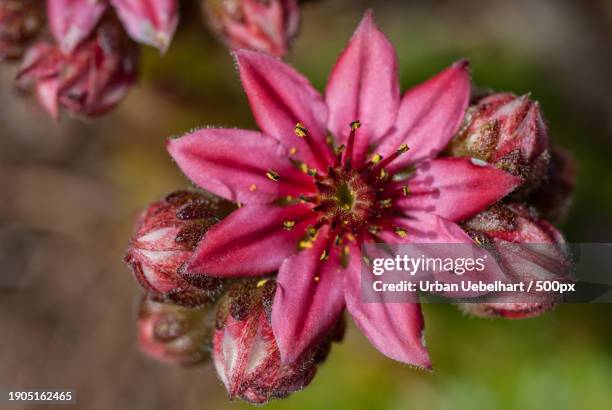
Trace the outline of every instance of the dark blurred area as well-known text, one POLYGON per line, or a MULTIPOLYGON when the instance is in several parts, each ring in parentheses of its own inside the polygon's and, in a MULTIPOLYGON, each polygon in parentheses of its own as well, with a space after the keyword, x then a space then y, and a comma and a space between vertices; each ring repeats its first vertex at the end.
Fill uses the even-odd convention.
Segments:
MULTIPOLYGON (((77 404, 65 408, 94 409, 194 409, 247 408, 247 404, 229 403, 211 365, 187 370, 155 363, 140 354, 136 344, 135 316, 140 291, 122 260, 136 214, 148 203, 188 183, 165 151, 165 139, 202 125, 255 128, 229 53, 211 37, 192 2, 184 2, 180 28, 166 56, 160 57, 155 50, 145 50, 140 83, 112 114, 90 122, 65 117, 55 123, 33 101, 13 88, 16 67, 0 67, 0 193, 0 387, 4 389, 62 388, 76 390, 77 404)), ((398 49, 403 90, 426 79, 462 56, 470 58, 474 82, 481 88, 530 94, 542 104, 553 141, 572 152, 580 167, 572 212, 561 228, 571 242, 608 242, 612 240, 612 4, 609 0, 475 1, 471 0, 406 1, 324 0, 303 3, 302 31, 288 60, 323 90, 329 70, 367 8, 374 8, 378 24, 398 49)), ((466 318, 451 306, 426 305, 427 341, 435 368, 433 374, 411 369, 380 356, 353 327, 344 343, 336 347, 310 387, 288 399, 270 404, 269 408, 402 409, 605 409, 612 403, 612 316, 608 305, 565 305, 540 318, 514 322, 466 318)), ((14 404, 5 408, 31 408, 14 404)))

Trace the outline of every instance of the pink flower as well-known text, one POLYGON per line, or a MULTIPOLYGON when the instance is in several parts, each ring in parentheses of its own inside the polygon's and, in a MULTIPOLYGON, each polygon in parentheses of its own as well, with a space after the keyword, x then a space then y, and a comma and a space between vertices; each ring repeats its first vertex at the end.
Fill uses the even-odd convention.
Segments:
MULTIPOLYGON (((515 283, 521 281, 525 282, 543 280, 568 282, 571 264, 562 234, 546 221, 541 219, 535 211, 522 203, 498 203, 463 223, 464 228, 475 241, 488 249, 492 249, 506 278, 515 283)), ((477 316, 490 317, 500 316, 514 319, 531 317, 550 311, 560 300, 560 294, 555 292, 533 292, 517 295, 517 293, 497 294, 491 300, 484 303, 470 303, 459 305, 463 311, 477 316)))
POLYGON ((297 33, 299 27, 300 11, 297 0, 203 0, 203 7, 211 27, 230 48, 245 48, 264 52, 277 56, 283 56, 288 50, 290 43, 297 33))
POLYGON ((131 38, 138 42, 156 47, 162 52, 165 52, 171 41, 179 20, 177 0, 47 0, 47 9, 48 17, 52 31, 63 53, 70 53, 83 41, 89 36, 108 7, 108 2, 112 4, 131 38))
POLYGON ((127 93, 136 80, 137 70, 138 51, 117 23, 111 19, 101 23, 92 36, 69 54, 65 54, 54 44, 39 42, 29 49, 24 57, 18 79, 21 85, 33 83, 40 103, 54 117, 58 117, 60 107, 78 116, 92 117, 106 112, 115 106, 127 93))
POLYGON ((210 302, 219 295, 223 288, 222 279, 199 275, 194 277, 184 270, 185 265, 206 230, 219 221, 220 208, 225 204, 212 197, 189 191, 177 191, 168 195, 163 199, 152 203, 140 217, 137 226, 136 232, 130 243, 125 259, 133 271, 134 276, 143 288, 182 305, 198 305, 210 302))
POLYGON ((323 98, 298 72, 275 58, 252 51, 236 51, 235 56, 242 82, 261 132, 231 129, 204 128, 168 142, 168 151, 186 175, 204 189, 244 205, 206 233, 191 261, 189 271, 223 277, 255 276, 278 270, 278 285, 272 309, 272 327, 283 363, 292 363, 332 327, 345 307, 370 342, 389 358, 429 369, 430 361, 423 339, 423 317, 418 303, 360 303, 361 243, 384 241, 395 244, 420 242, 473 243, 456 222, 474 215, 511 192, 520 183, 520 179, 483 162, 466 158, 435 158, 457 132, 469 102, 470 84, 467 61, 460 61, 400 97, 396 53, 387 38, 380 32, 368 11, 333 70, 323 98), (343 144, 332 150, 332 143, 343 144))
POLYGON ((232 399, 238 397, 251 403, 262 404, 274 398, 283 398, 295 391, 300 390, 309 384, 316 372, 318 367, 325 359, 330 350, 332 340, 337 340, 343 331, 341 319, 331 332, 308 349, 294 363, 286 364, 281 363, 280 355, 270 323, 270 310, 276 287, 274 280, 251 280, 234 285, 220 303, 216 327, 213 336, 213 359, 217 373, 232 399))

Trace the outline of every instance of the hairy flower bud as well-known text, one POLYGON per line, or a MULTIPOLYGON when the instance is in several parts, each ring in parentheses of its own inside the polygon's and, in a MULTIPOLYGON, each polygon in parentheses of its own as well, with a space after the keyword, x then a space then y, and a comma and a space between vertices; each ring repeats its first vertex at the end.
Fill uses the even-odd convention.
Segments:
POLYGON ((457 156, 470 156, 489 162, 497 167, 522 178, 524 182, 520 189, 521 192, 527 192, 537 188, 546 174, 549 162, 549 141, 547 129, 538 103, 530 99, 528 95, 518 97, 509 93, 496 93, 481 99, 467 110, 464 126, 451 143, 449 148, 452 155, 457 156))
POLYGON ((109 19, 98 27, 91 38, 85 41, 70 54, 63 54, 56 45, 43 42, 36 44, 27 51, 18 77, 19 82, 23 86, 33 83, 40 102, 54 118, 58 116, 60 107, 76 115, 90 117, 104 113, 114 107, 126 94, 136 80, 137 72, 138 50, 125 34, 122 28, 115 20, 109 19))
POLYGON ((342 319, 333 331, 322 340, 314 344, 296 361, 290 364, 282 363, 270 322, 271 308, 276 286, 275 280, 260 280, 249 280, 235 284, 224 297, 219 306, 216 323, 216 329, 213 336, 213 360, 218 374, 232 399, 237 397, 252 403, 261 404, 276 398, 282 398, 307 386, 315 375, 317 368, 325 359, 333 341, 342 339, 343 325, 342 319))
POLYGON ((129 34, 135 41, 158 48, 162 53, 166 51, 171 41, 179 21, 178 0, 110 0, 120 18, 129 34))
POLYGON ((28 42, 34 38, 39 31, 43 22, 43 14, 40 0, 0 0, 0 60, 9 60, 19 58, 28 42))
MULTIPOLYGON (((547 222, 538 218, 536 213, 523 204, 515 203, 498 203, 464 223, 464 229, 478 244, 492 251, 504 273, 511 282, 546 280, 571 281, 570 274, 571 261, 562 236, 554 227, 547 222)), ((523 318, 535 316, 552 309, 559 300, 559 295, 552 292, 534 292, 519 295, 515 293, 495 295, 491 302, 481 303, 466 303, 459 306, 467 313, 485 317, 500 316, 510 318, 523 318)))
POLYGON ((214 323, 214 314, 209 306, 196 308, 190 308, 160 301, 155 296, 147 295, 142 299, 139 311, 138 324, 140 349, 149 356, 159 361, 186 366, 198 364, 210 358, 212 330, 214 323))
POLYGON ((125 259, 130 266, 138 282, 146 289, 159 294, 168 299, 183 305, 199 305, 215 299, 223 289, 223 280, 203 275, 191 275, 185 271, 185 266, 200 240, 209 228, 220 220, 226 212, 224 208, 229 206, 227 202, 213 196, 187 191, 177 191, 156 202, 152 203, 140 217, 137 226, 136 232, 130 243, 125 259))
POLYGON ((244 48, 261 51, 276 56, 283 56, 287 52, 291 42, 297 33, 299 26, 299 6, 297 0, 203 0, 203 8, 209 24, 216 34, 231 48, 244 48))
POLYGON ((574 190, 577 171, 577 165, 575 160, 570 153, 558 147, 553 147, 551 151, 551 163, 545 180, 539 188, 530 196, 529 201, 536 206, 545 218, 555 223, 561 222, 565 217, 570 207, 574 190))

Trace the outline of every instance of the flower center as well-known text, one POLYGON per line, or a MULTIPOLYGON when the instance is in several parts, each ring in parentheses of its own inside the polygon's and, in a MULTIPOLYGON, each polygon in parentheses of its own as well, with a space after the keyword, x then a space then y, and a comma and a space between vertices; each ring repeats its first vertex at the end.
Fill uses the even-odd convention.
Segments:
MULTIPOLYGON (((389 224, 387 221, 393 212, 392 204, 394 197, 393 186, 390 175, 384 168, 393 160, 408 150, 407 146, 403 145, 393 154, 383 160, 380 155, 374 155, 371 161, 359 167, 354 166, 353 150, 356 134, 361 125, 358 120, 350 124, 351 130, 347 144, 339 146, 336 150, 336 160, 334 165, 329 167, 326 173, 322 175, 315 171, 305 167, 306 172, 313 177, 318 193, 312 197, 301 197, 303 201, 315 204, 314 211, 319 213, 319 221, 313 226, 314 232, 326 223, 338 235, 350 234, 359 235, 365 232, 374 232, 389 224)), ((296 135, 302 138, 309 138, 308 130, 301 124, 296 125, 296 135)))

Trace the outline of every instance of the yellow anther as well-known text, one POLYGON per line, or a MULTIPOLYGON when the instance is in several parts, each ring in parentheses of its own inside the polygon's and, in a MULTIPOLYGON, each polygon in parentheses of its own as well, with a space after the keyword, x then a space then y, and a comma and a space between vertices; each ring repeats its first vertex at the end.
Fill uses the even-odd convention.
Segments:
POLYGON ((380 162, 383 158, 380 154, 376 153, 375 153, 371 159, 372 163, 376 164, 380 162))
POLYGON ((354 242, 356 240, 355 236, 351 233, 347 233, 346 236, 349 241, 354 242))
POLYGON ((325 140, 328 145, 331 145, 333 143, 333 139, 331 135, 328 135, 325 140))
POLYGON ((259 288, 265 285, 268 281, 268 279, 263 279, 259 281, 258 282, 256 285, 257 288, 259 288))
POLYGON ((359 120, 358 120, 351 122, 350 126, 352 131, 360 128, 361 126, 361 124, 359 120))
POLYGON ((384 199, 380 201, 379 202, 381 206, 381 207, 386 208, 390 207, 392 203, 392 200, 388 198, 389 199, 384 199))
POLYGON ((309 237, 313 238, 315 237, 317 233, 317 229, 311 226, 307 228, 307 233, 309 237))
POLYGON ((350 247, 347 245, 345 245, 343 249, 343 253, 344 255, 348 255, 350 252, 350 247))
POLYGON ((339 146, 336 149, 336 154, 338 154, 338 155, 342 153, 343 153, 346 148, 347 147, 343 144, 339 146))
POLYGON ((309 249, 313 247, 313 244, 311 240, 302 240, 298 242, 298 245, 299 249, 309 249))
POLYGON ((387 172, 386 169, 382 168, 380 172, 380 179, 382 180, 386 180, 389 176, 388 170, 387 172))
POLYGON ((311 168, 307 170, 309 171, 307 172, 309 176, 313 176, 313 177, 317 175, 317 170, 315 168, 311 168))
POLYGON ((396 227, 394 231, 399 237, 404 238, 407 236, 407 231, 405 229, 398 227, 396 227))
POLYGON ((408 186, 406 185, 402 187, 402 189, 404 196, 408 196, 410 194, 410 190, 408 186))
POLYGON ((268 169, 266 173, 266 177, 275 182, 280 180, 280 175, 275 171, 271 169, 268 169))
POLYGON ((284 229, 289 231, 295 228, 296 222, 291 220, 285 220, 287 221, 283 221, 283 227, 284 229))
POLYGON ((257 188, 256 184, 251 184, 249 188, 249 191, 255 191, 257 188))
POLYGON ((409 149, 408 145, 406 144, 402 144, 399 148, 397 152, 400 154, 402 154, 408 151, 409 149))
POLYGON ((304 138, 308 135, 308 131, 306 127, 301 123, 297 123, 295 127, 295 132, 296 136, 301 137, 299 138, 304 138))
POLYGON ((308 174, 309 169, 306 163, 300 163, 299 168, 300 166, 300 170, 305 174, 308 174))
POLYGON ((296 147, 292 147, 289 152, 290 155, 295 155, 297 153, 297 149, 296 147))
POLYGON ((372 225, 368 227, 368 231, 373 234, 377 234, 380 230, 380 227, 379 227, 375 225, 372 225))
POLYGON ((326 248, 321 254, 320 256, 320 260, 323 261, 327 260, 329 257, 329 253, 326 248))

